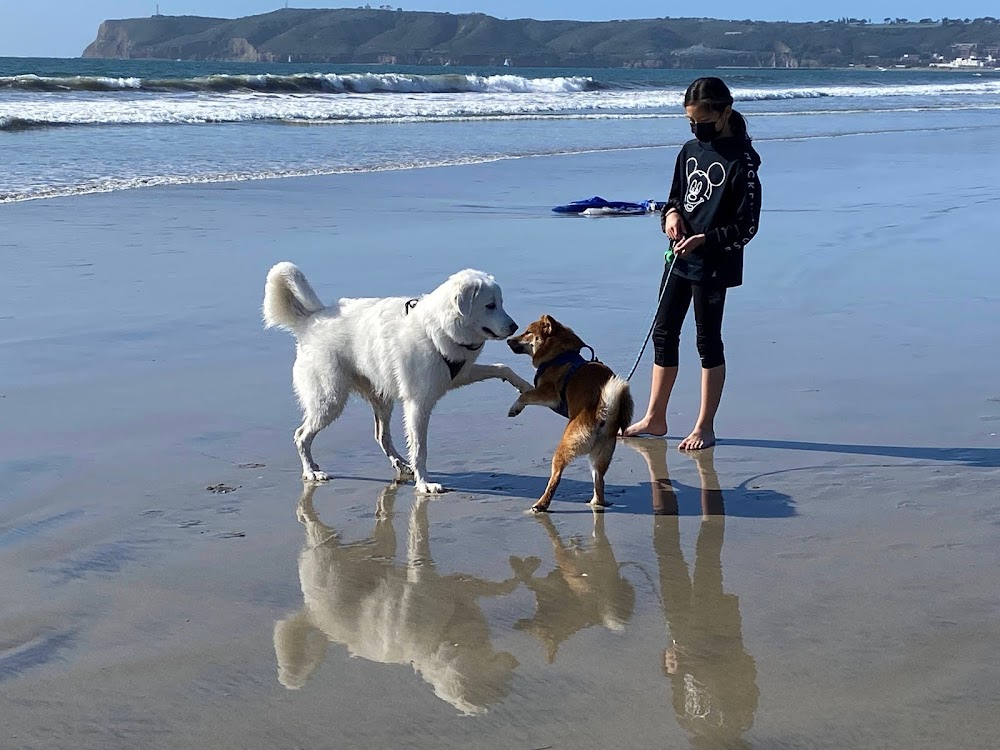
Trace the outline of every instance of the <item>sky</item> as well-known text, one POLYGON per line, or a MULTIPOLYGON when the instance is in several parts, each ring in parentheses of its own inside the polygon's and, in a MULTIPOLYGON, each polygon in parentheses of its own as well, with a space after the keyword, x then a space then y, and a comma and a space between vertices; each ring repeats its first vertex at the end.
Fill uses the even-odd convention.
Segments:
MULTIPOLYGON (((394 0, 391 4, 402 9, 450 12, 482 12, 503 18, 563 18, 583 20, 607 20, 613 18, 644 18, 670 16, 705 16, 737 19, 806 21, 853 16, 880 20, 885 17, 936 18, 943 14, 953 17, 979 17, 1000 14, 1000 7, 992 0, 955 0, 943 5, 940 0, 793 0, 713 0, 707 3, 666 3, 661 0, 632 0, 627 3, 610 3, 605 0, 411 0, 394 0)), ((0 56, 76 57, 93 40, 100 22, 105 19, 148 16, 154 13, 157 0, 0 0, 0 56)), ((283 0, 159 0, 160 12, 166 15, 192 15, 236 17, 271 11, 283 5, 283 0)), ((290 0, 291 7, 356 7, 366 2, 343 3, 336 0, 290 0)), ((374 7, 390 0, 368 0, 374 7)))

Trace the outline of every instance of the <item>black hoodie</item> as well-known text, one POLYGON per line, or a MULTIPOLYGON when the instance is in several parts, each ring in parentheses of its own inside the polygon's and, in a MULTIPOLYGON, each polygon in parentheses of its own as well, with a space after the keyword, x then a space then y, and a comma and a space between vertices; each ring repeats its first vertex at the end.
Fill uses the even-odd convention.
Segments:
POLYGON ((743 138, 728 137, 707 144, 694 139, 685 144, 678 155, 670 195, 664 211, 678 210, 686 223, 686 236, 705 234, 706 243, 685 258, 677 258, 674 269, 676 274, 695 283, 718 284, 726 288, 742 285, 744 248, 757 233, 761 203, 761 187, 758 174, 761 159, 749 141, 743 138))

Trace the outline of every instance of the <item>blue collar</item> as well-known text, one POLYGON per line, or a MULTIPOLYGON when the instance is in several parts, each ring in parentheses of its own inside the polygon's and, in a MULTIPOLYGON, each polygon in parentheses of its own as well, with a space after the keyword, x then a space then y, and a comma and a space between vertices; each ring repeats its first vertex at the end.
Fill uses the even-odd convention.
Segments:
POLYGON ((564 353, 551 360, 544 362, 537 368, 534 380, 534 384, 537 389, 542 374, 551 368, 570 365, 562 380, 562 387, 560 393, 560 404, 552 410, 564 417, 568 418, 567 389, 570 381, 579 368, 588 363, 598 361, 595 355, 590 361, 584 358, 577 351, 564 353))

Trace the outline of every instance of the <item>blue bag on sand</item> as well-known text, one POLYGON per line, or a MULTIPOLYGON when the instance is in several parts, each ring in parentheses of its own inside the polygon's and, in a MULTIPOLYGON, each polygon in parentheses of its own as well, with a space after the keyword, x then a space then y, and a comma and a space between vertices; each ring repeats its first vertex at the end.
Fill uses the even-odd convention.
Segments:
POLYGON ((578 215, 642 215, 652 212, 658 211, 662 203, 651 200, 640 202, 609 201, 597 196, 586 200, 576 201, 568 204, 555 207, 551 210, 556 213, 578 215))

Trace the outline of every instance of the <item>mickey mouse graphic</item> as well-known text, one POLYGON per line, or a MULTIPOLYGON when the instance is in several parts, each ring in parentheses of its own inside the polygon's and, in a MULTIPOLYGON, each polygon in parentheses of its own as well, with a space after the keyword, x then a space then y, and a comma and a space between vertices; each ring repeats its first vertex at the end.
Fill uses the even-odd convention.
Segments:
POLYGON ((723 165, 718 162, 712 164, 707 171, 699 169, 698 160, 692 156, 686 163, 687 189, 684 199, 685 210, 689 213, 702 204, 710 200, 714 189, 724 184, 726 180, 726 171, 723 165))

